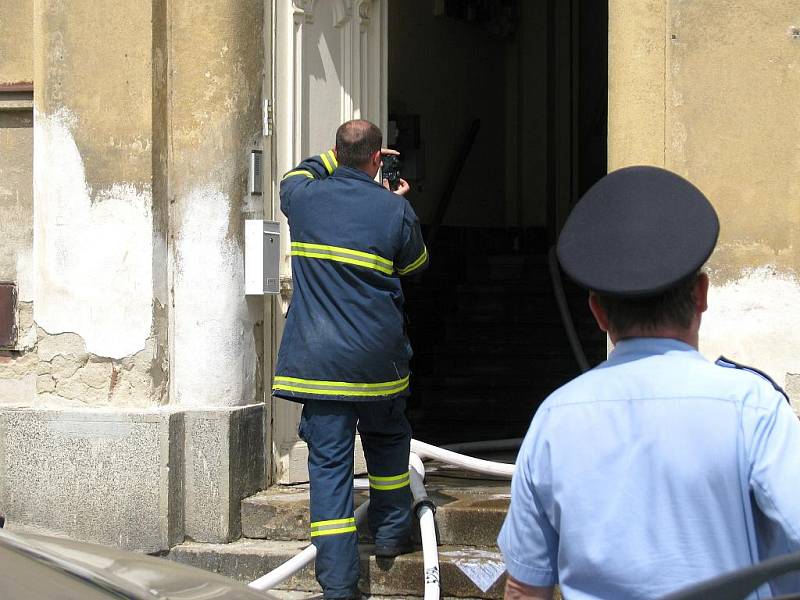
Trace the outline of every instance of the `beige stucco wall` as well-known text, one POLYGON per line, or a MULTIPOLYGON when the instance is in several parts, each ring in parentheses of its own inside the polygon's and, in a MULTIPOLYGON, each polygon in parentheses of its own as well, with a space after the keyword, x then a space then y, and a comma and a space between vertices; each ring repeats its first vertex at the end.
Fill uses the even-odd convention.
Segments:
POLYGON ((247 195, 249 154, 261 141, 261 91, 264 65, 263 2, 259 0, 186 0, 171 4, 168 54, 169 124, 168 164, 170 284, 176 308, 170 320, 172 378, 170 400, 181 405, 235 405, 261 401, 263 299, 259 297, 244 298, 243 218, 263 217, 262 198, 247 195))
POLYGON ((800 187, 796 175, 800 166, 800 48, 800 12, 795 5, 767 0, 692 2, 684 0, 610 0, 609 137, 609 169, 632 164, 654 164, 674 170, 700 187, 714 203, 721 220, 721 238, 708 266, 713 286, 701 333, 701 350, 711 358, 721 353, 767 371, 778 381, 793 387, 800 372, 800 310, 800 187))
POLYGON ((233 406, 261 400, 262 299, 245 300, 243 278, 243 218, 264 216, 262 201, 246 191, 249 151, 261 143, 261 90, 264 65, 263 3, 258 0, 123 4, 109 0, 86 4, 38 0, 28 4, 28 26, 9 24, 18 7, 0 16, 0 54, 13 46, 15 65, 26 62, 19 48, 28 43, 28 70, 0 63, 0 80, 33 80, 36 92, 27 130, 0 128, 2 155, 2 188, 13 186, 12 204, 0 193, 3 222, 4 238, 20 241, 13 248, 7 243, 0 258, 0 277, 18 277, 19 264, 28 264, 29 285, 21 286, 21 346, 0 356, 0 404, 133 407, 177 403, 190 406, 233 406), (28 203, 22 181, 27 167, 28 203))
POLYGON ((16 0, 3 3, 0 13, 0 85, 24 82, 33 82, 33 48, 32 39, 33 17, 33 0, 16 0))
POLYGON ((151 106, 152 6, 105 1, 89 4, 40 0, 34 6, 34 296, 34 319, 39 334, 37 404, 144 405, 164 402, 165 356, 154 335, 151 106), (58 352, 42 350, 54 344, 58 352))
MULTIPOLYGON (((34 396, 36 384, 35 360, 24 352, 35 338, 30 300, 32 292, 32 221, 33 217, 32 192, 32 171, 33 119, 29 93, 0 93, 0 241, 0 280, 17 283, 19 305, 17 316, 18 336, 14 349, 0 349, 0 405, 28 401, 34 396)), ((31 83, 33 78, 32 52, 33 0, 22 0, 3 7, 0 13, 0 88, 9 84, 31 83)))

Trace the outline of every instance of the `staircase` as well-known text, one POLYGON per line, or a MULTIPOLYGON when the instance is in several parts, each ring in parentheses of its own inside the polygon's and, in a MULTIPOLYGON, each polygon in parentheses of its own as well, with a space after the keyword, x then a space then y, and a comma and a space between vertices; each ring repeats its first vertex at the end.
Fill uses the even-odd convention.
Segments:
MULTIPOLYGON (((436 519, 439 541, 440 580, 443 598, 502 598, 504 582, 502 557, 496 546, 496 539, 507 511, 510 494, 508 481, 480 479, 452 468, 430 463, 425 487, 437 505, 436 519)), ((168 557, 173 560, 249 582, 273 569, 299 552, 309 543, 308 490, 306 485, 273 487, 244 500, 241 506, 243 538, 230 544, 209 544, 188 542, 172 548, 168 557)), ((424 595, 422 551, 418 551, 392 559, 378 559, 371 555, 370 539, 365 528, 359 532, 361 539, 361 590, 371 596, 418 598, 424 595)), ((283 583, 280 589, 307 593, 287 595, 292 598, 306 598, 319 593, 311 565, 283 583)), ((367 496, 359 492, 356 503, 360 504, 367 496)))
MULTIPOLYGON (((412 362, 412 396, 409 402, 409 416, 416 439, 437 444, 523 436, 537 407, 552 391, 580 373, 560 319, 547 264, 546 235, 541 231, 441 228, 436 249, 431 249, 431 267, 419 279, 404 284, 409 335, 416 353, 412 362)), ((587 307, 587 293, 564 278, 564 285, 573 318, 590 364, 596 364, 606 357, 606 337, 597 327, 587 307)))

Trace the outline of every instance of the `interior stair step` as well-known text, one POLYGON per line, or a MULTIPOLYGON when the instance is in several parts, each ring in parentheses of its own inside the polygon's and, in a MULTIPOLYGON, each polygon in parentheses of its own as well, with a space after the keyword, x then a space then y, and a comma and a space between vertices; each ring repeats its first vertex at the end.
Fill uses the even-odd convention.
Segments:
MULTIPOLYGON (((450 374, 434 376, 422 375, 416 376, 412 381, 412 385, 421 390, 434 389, 452 391, 455 396, 465 390, 481 389, 495 390, 493 397, 503 399, 508 390, 528 390, 530 400, 535 400, 544 392, 548 394, 568 381, 579 373, 576 367, 571 375, 561 374, 529 372, 517 372, 505 375, 489 374, 450 374)), ((473 415, 474 419, 481 415, 473 415)))
POLYGON ((519 377, 519 374, 528 372, 547 373, 552 376, 565 377, 574 377, 578 372, 578 368, 575 362, 568 357, 561 358, 522 356, 514 354, 502 356, 492 356, 460 354, 453 355, 447 354, 440 354, 428 361, 429 369, 426 374, 430 373, 438 375, 457 375, 465 373, 472 375, 485 375, 519 377))
MULTIPOLYGON (((548 346, 556 344, 567 345, 568 341, 563 327, 560 322, 542 323, 496 323, 471 322, 467 319, 454 319, 448 319, 446 331, 446 339, 451 342, 462 341, 472 343, 476 342, 505 344, 510 343, 527 343, 532 346, 539 345, 548 346)), ((597 339, 599 331, 595 324, 593 328, 585 324, 576 323, 576 328, 580 337, 581 341, 597 339)))
MULTIPOLYGON (((446 479, 438 484, 426 483, 429 495, 437 505, 436 519, 439 543, 444 545, 485 546, 494 546, 508 508, 509 498, 509 485, 507 481, 489 482, 467 488, 454 486, 446 479)), ((309 526, 307 485, 297 486, 276 486, 243 500, 241 507, 242 532, 245 537, 287 541, 308 539, 309 526)), ((356 503, 360 505, 366 498, 366 494, 360 491, 356 496, 356 503)), ((361 532, 362 539, 368 539, 366 524, 361 532)))
MULTIPOLYGON (((243 539, 229 544, 211 544, 188 542, 174 547, 167 556, 171 560, 234 578, 244 582, 252 581, 272 570, 304 549, 308 542, 243 539)), ((505 578, 502 557, 497 548, 478 548, 443 546, 439 548, 441 595, 450 597, 491 599, 502 598, 505 578), (492 583, 484 593, 478 585, 492 583)), ((420 551, 390 559, 377 559, 371 553, 371 545, 360 545, 362 578, 359 587, 366 593, 396 598, 406 596, 420 597, 424 595, 423 557, 420 551)), ((291 590, 319 591, 311 564, 280 585, 278 589, 291 590)))

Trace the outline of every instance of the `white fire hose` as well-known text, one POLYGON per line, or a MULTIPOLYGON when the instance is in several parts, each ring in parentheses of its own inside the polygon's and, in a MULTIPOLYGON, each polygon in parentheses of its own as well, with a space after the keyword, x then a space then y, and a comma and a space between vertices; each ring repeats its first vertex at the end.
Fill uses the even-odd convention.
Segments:
MULTIPOLYGON (((428 497, 424 485, 425 469, 421 459, 432 459, 470 471, 510 479, 514 470, 514 464, 494 462, 476 458, 412 439, 409 460, 410 482, 411 491, 414 498, 414 510, 419 520, 422 541, 425 584, 424 600, 440 600, 440 585, 438 552, 434 517, 435 507, 433 503, 428 497)), ((312 562, 316 555, 316 547, 310 544, 305 549, 272 571, 250 583, 249 587, 262 591, 271 590, 312 562)), ((501 440, 467 443, 450 446, 460 450, 506 450, 519 447, 520 439, 501 440)), ((355 510, 356 525, 360 524, 366 517, 369 499, 355 510)), ((354 479, 354 489, 369 489, 368 481, 363 479, 354 479)))

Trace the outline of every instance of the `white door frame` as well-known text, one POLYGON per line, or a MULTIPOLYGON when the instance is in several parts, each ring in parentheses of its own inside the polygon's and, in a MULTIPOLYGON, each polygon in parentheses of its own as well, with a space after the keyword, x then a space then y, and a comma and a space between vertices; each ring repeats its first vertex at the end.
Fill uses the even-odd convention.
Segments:
MULTIPOLYGON (((268 303, 273 307, 265 317, 272 319, 271 347, 274 351, 278 346, 293 288, 290 255, 290 231, 277 201, 280 176, 309 155, 331 148, 336 127, 342 122, 355 118, 365 118, 374 122, 385 132, 388 120, 387 97, 388 53, 387 37, 389 0, 276 0, 272 30, 274 53, 274 106, 273 217, 281 223, 281 299, 268 303)), ((271 447, 273 482, 286 483, 307 481, 307 447, 296 435, 302 405, 280 399, 272 398, 271 447)), ((274 360, 264 362, 269 370, 264 379, 271 386, 274 360)), ((358 449, 357 469, 363 470, 361 453, 358 449)))

